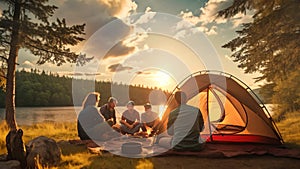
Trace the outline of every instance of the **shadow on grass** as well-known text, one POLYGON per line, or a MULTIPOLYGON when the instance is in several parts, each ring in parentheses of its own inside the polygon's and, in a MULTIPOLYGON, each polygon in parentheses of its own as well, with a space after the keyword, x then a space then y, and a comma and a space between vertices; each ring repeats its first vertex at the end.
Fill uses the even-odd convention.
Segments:
MULTIPOLYGON (((103 153, 102 155, 98 156, 94 156, 89 158, 89 159, 91 162, 88 168, 98 168, 109 169, 113 168, 116 169, 124 169, 122 168, 131 169, 139 168, 137 167, 140 162, 138 162, 142 159, 130 158, 122 157, 114 155, 110 153, 103 153)), ((154 167, 150 168, 152 169, 154 167)), ((148 169, 147 167, 146 169, 148 169)))
POLYGON ((68 141, 62 141, 58 142, 58 144, 61 150, 62 154, 62 155, 66 156, 79 154, 84 153, 88 153, 88 151, 87 146, 83 144, 81 145, 70 144, 68 141))
POLYGON ((300 151, 300 144, 288 142, 284 143, 284 146, 289 149, 296 149, 300 151))

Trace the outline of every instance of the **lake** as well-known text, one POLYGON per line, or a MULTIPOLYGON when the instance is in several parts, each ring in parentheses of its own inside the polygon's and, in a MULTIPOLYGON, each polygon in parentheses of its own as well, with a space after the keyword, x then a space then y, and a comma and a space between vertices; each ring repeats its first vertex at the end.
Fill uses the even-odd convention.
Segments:
MULTIPOLYGON (((81 109, 81 107, 76 107, 71 106, 67 107, 17 107, 16 110, 16 118, 18 125, 30 125, 43 122, 76 122, 77 118, 77 113, 79 113, 81 109)), ((116 109, 117 114, 116 112, 117 119, 120 119, 121 114, 126 110, 126 107, 122 106, 117 106, 116 109)), ((153 111, 158 112, 162 114, 164 110, 164 106, 157 105, 153 105, 155 106, 152 106, 153 111)), ((4 120, 5 118, 5 109, 1 108, 0 109, 0 121, 4 120)), ((144 107, 142 106, 135 106, 135 108, 138 112, 143 113, 144 111, 144 107)))
MULTIPOLYGON (((79 113, 81 109, 81 107, 76 107, 70 106, 68 107, 17 107, 16 110, 16 115, 17 123, 20 125, 30 125, 43 122, 76 122, 77 118, 77 113, 79 113)), ((165 107, 162 105, 155 105, 151 107, 154 112, 158 112, 160 117, 162 116, 165 107)), ((126 107, 122 106, 117 106, 116 109, 116 115, 118 120, 119 120, 121 115, 126 109, 126 107)), ((4 120, 5 114, 5 109, 1 108, 0 109, 0 121, 4 120)), ((143 106, 135 106, 136 110, 141 113, 145 111, 143 106)), ((272 111, 273 105, 271 104, 266 104, 267 109, 268 109, 272 116, 272 111)))

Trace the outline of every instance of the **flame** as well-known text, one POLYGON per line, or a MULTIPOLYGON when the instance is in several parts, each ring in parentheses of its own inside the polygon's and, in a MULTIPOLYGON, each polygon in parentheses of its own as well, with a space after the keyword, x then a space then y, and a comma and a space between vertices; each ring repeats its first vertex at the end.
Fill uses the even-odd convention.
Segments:
POLYGON ((147 126, 147 131, 146 132, 149 136, 151 134, 152 130, 152 128, 148 127, 147 126))

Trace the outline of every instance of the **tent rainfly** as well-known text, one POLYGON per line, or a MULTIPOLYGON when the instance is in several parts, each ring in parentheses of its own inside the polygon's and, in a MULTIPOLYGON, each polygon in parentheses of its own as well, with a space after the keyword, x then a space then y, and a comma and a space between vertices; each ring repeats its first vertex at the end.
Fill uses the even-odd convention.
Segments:
POLYGON ((230 74, 217 71, 210 71, 206 70, 197 72, 191 75, 178 84, 170 96, 167 102, 167 107, 162 117, 162 120, 159 129, 160 133, 166 131, 168 118, 170 112, 178 106, 174 98, 174 94, 178 89, 186 93, 188 100, 187 104, 197 107, 201 110, 205 125, 204 129, 201 133, 201 137, 205 139, 208 142, 256 143, 271 144, 282 144, 283 140, 276 126, 264 104, 262 102, 257 96, 247 85, 237 78, 230 74))

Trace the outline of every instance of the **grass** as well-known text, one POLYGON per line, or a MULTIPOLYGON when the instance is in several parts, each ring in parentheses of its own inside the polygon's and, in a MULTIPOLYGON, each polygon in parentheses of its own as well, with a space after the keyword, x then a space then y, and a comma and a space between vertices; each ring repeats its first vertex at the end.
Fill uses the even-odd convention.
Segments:
MULTIPOLYGON (((52 138, 57 141, 62 151, 62 163, 56 168, 72 168, 76 169, 93 168, 129 168, 144 169, 163 168, 166 166, 176 168, 183 168, 184 163, 188 163, 185 165, 191 165, 196 166, 195 161, 199 161, 199 158, 193 157, 164 157, 162 158, 156 157, 144 159, 132 159, 113 155, 109 153, 97 154, 90 154, 85 145, 71 145, 65 140, 74 139, 78 139, 77 134, 76 123, 54 123, 48 122, 46 123, 37 124, 30 126, 20 126, 24 132, 24 136, 23 138, 26 144, 27 142, 35 137, 42 135, 52 138)), ((287 118, 277 124, 280 131, 286 143, 290 146, 300 148, 300 112, 295 112, 286 116, 287 118)), ((8 128, 3 121, 0 124, 0 154, 6 153, 5 138, 8 132, 8 128)), ((239 164, 243 165, 249 161, 249 158, 239 158, 235 159, 229 159, 229 161, 239 160, 239 164)), ((253 161, 253 165, 260 162, 264 165, 264 160, 274 160, 264 157, 268 159, 255 159, 259 161, 253 161)), ((211 163, 209 159, 201 159, 203 163, 211 163)), ((276 159, 272 163, 280 165, 280 161, 276 159)))
POLYGON ((6 141, 6 136, 8 133, 8 127, 3 120, 0 124, 0 154, 6 153, 6 143, 5 139, 6 141))
POLYGON ((286 144, 289 146, 300 148, 300 132, 299 134, 300 128, 300 112, 295 112, 287 114, 286 113, 285 119, 284 119, 278 123, 277 124, 278 127, 286 144))
MULTIPOLYGON (((77 132, 76 123, 54 123, 49 122, 45 123, 37 124, 30 126, 19 126, 24 132, 23 138, 26 143, 36 137, 41 135, 52 138, 57 141, 61 149, 62 153, 62 162, 58 168, 70 168, 74 169, 91 168, 135 168, 135 166, 142 166, 138 163, 139 159, 131 159, 120 157, 114 156, 108 153, 100 155, 94 154, 89 153, 89 152, 85 145, 72 145, 67 142, 67 140, 74 139, 78 139, 77 132)), ((0 154, 6 153, 5 138, 8 132, 8 127, 4 122, 0 122, 0 154)), ((146 168, 143 165, 142 168, 146 168)))

